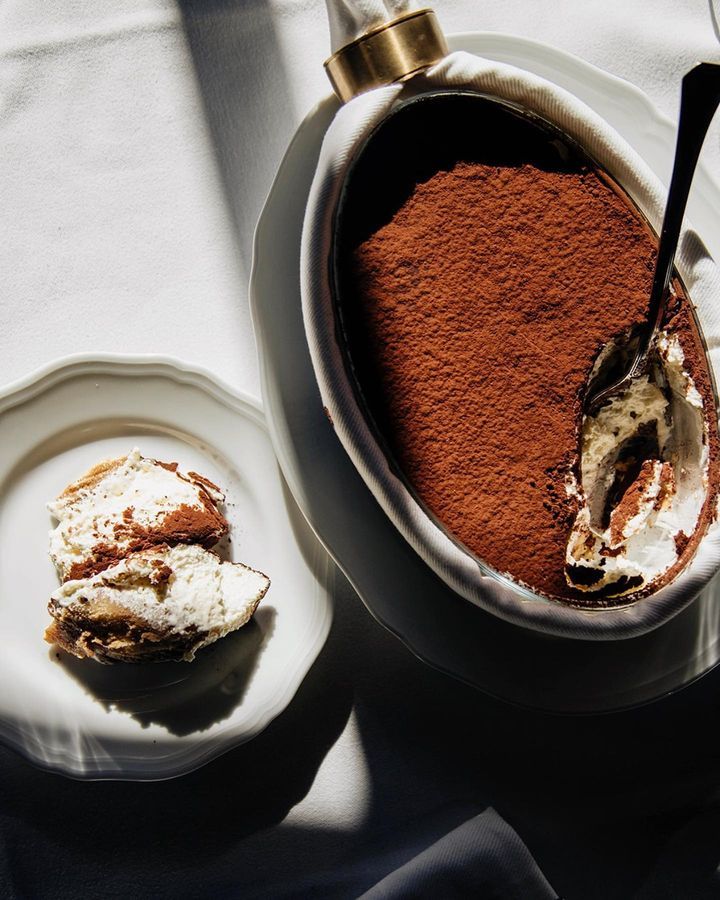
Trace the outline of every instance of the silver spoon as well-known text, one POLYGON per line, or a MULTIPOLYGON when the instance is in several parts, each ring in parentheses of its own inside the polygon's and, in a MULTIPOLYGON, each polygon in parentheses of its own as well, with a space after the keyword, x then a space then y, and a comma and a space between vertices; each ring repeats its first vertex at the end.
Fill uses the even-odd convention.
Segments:
POLYGON ((701 63, 684 76, 682 83, 681 104, 676 149, 667 203, 661 231, 647 319, 641 330, 636 348, 625 373, 606 386, 599 386, 597 382, 605 379, 596 377, 588 386, 584 407, 586 415, 592 415, 608 402, 628 389, 633 380, 648 372, 651 353, 665 313, 674 261, 689 193, 698 158, 710 123, 720 102, 720 64, 701 63))

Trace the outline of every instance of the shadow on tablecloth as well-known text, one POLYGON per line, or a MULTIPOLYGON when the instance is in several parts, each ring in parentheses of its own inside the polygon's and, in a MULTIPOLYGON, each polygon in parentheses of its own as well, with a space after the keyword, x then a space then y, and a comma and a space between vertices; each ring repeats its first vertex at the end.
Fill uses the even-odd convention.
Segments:
POLYGON ((270 4, 264 0, 178 0, 216 157, 232 220, 236 229, 239 250, 248 273, 250 269, 254 228, 278 166, 296 126, 297 117, 292 105, 287 75, 273 20, 270 4))

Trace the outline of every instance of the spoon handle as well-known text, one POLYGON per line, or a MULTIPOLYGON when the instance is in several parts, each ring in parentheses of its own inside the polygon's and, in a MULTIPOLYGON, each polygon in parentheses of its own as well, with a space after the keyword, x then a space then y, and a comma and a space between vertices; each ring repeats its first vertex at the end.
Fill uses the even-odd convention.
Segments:
POLYGON ((665 299, 673 271, 673 266, 689 192, 698 159, 709 125, 720 102, 720 64, 701 63, 684 76, 682 83, 680 117, 674 163, 660 239, 651 295, 648 320, 649 328, 643 350, 647 349, 662 321, 665 307, 665 299))
POLYGON ((679 124, 671 179, 660 236, 646 322, 640 333, 633 359, 623 375, 597 391, 597 383, 590 383, 585 400, 585 413, 592 416, 606 403, 629 387, 633 380, 643 374, 647 367, 649 354, 664 316, 675 257, 690 189, 700 152, 710 123, 720 102, 720 64, 701 63, 687 73, 682 82, 679 124))

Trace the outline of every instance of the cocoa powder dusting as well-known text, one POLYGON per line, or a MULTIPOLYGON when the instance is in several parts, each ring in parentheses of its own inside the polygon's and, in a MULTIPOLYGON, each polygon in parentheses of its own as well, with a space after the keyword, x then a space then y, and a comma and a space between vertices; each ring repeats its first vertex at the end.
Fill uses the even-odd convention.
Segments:
MULTIPOLYGON (((420 183, 387 223, 356 247, 349 247, 340 265, 341 289, 350 299, 344 312, 349 352, 359 385, 384 440, 419 499, 454 536, 488 564, 551 597, 573 598, 564 576, 566 543, 577 505, 566 493, 565 480, 577 464, 583 393, 593 362, 603 345, 646 317, 657 243, 639 214, 608 180, 586 165, 556 170, 527 164, 507 166, 460 162, 420 183)), ((680 296, 673 324, 707 409, 715 407, 703 351, 684 297, 680 296)), ((714 473, 717 467, 716 424, 710 416, 714 473)))
POLYGON ((204 509, 182 504, 164 517, 158 529, 158 534, 170 543, 185 542, 198 543, 204 546, 212 546, 227 533, 228 526, 226 521, 215 508, 212 501, 205 503, 205 494, 200 497, 205 505, 204 509))
POLYGON ((89 577, 117 564, 130 553, 146 550, 163 545, 171 546, 181 543, 197 543, 208 549, 227 534, 229 527, 227 522, 203 491, 201 497, 203 508, 182 504, 163 517, 156 527, 149 528, 141 525, 133 519, 133 508, 129 507, 123 511, 123 519, 112 527, 118 544, 112 545, 101 542, 95 545, 83 561, 72 566, 68 572, 65 581, 89 577))

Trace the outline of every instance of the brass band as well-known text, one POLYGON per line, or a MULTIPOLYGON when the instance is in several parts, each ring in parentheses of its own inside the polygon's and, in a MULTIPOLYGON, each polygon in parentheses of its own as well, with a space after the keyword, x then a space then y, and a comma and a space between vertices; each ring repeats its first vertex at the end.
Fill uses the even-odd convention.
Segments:
POLYGON ((324 63, 325 68, 335 93, 344 102, 370 89, 405 79, 440 60, 449 52, 444 35, 432 10, 424 9, 405 14, 391 21, 376 27, 340 49, 324 63))

